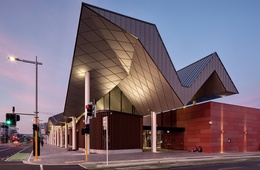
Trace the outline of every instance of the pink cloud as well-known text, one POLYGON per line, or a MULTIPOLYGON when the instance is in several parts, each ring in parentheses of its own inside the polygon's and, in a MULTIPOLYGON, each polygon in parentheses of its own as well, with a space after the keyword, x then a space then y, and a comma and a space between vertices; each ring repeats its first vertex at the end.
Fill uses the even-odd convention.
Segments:
POLYGON ((17 94, 12 94, 13 97, 22 103, 26 105, 34 105, 35 101, 34 96, 30 95, 32 94, 27 94, 22 92, 18 94, 16 93, 17 94))
POLYGON ((244 90, 239 93, 241 94, 238 94, 222 98, 221 98, 216 101, 223 103, 228 103, 230 104, 243 106, 247 107, 258 108, 260 109, 260 95, 259 97, 260 92, 259 90, 247 89, 241 89, 244 90))
POLYGON ((28 70, 24 70, 24 69, 19 70, 19 68, 16 68, 18 67, 13 65, 11 66, 5 67, 1 67, 0 70, 0 76, 2 76, 8 79, 11 79, 9 80, 14 82, 12 83, 19 84, 20 84, 31 87, 32 85, 33 87, 33 81, 34 75, 31 71, 31 73, 28 73, 28 70), (14 67, 12 69, 12 66, 14 67), (30 75, 31 74, 33 75, 30 75))

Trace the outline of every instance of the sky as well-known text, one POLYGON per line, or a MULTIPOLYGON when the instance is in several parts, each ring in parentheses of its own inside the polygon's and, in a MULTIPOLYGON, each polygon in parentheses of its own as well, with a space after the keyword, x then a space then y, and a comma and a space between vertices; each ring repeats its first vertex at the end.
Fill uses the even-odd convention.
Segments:
MULTIPOLYGON (((180 69, 216 51, 239 92, 239 94, 215 100, 213 101, 219 102, 256 108, 260 109, 260 59, 259 51, 260 47, 260 0, 162 0, 91 0, 84 0, 83 2, 135 18, 155 24, 160 34, 176 70, 180 69)), ((0 122, 5 122, 5 114, 12 111, 14 105, 17 112, 34 114, 35 110, 35 65, 21 62, 9 62, 8 56, 34 61, 37 55, 37 59, 44 64, 38 66, 38 106, 40 123, 47 122, 49 117, 64 111, 65 102, 71 65, 76 37, 82 0, 1 0, 0 5, 0 122)), ((21 115, 21 120, 17 123, 18 133, 32 133, 33 116, 21 115)))

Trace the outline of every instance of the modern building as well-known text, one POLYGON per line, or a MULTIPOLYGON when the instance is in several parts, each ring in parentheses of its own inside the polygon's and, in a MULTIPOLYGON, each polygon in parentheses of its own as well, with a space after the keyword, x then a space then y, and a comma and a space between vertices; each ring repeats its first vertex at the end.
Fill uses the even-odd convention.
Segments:
POLYGON ((176 70, 157 29, 155 24, 150 23, 87 4, 82 3, 81 11, 70 75, 65 105, 63 113, 50 117, 48 124, 49 143, 67 148, 71 146, 73 150, 85 147, 89 152, 102 153, 106 148, 106 131, 103 126, 104 116, 108 121, 108 147, 111 152, 140 152, 145 148, 150 148, 153 153, 159 148, 189 150, 195 145, 202 146, 206 152, 245 151, 237 148, 246 146, 246 150, 255 150, 256 141, 259 149, 259 137, 253 140, 246 138, 246 142, 234 134, 242 132, 241 136, 250 136, 251 130, 257 128, 254 121, 249 121, 250 117, 260 112, 260 110, 211 102, 203 103, 210 100, 239 93, 227 72, 216 51, 178 71, 176 70), (91 117, 86 116, 86 105, 92 101, 95 105, 96 115, 91 117), (82 130, 86 127, 85 123, 90 125, 90 135, 81 135, 82 130), (228 124, 239 123, 243 120, 247 122, 240 126, 235 126, 233 130, 228 124), (231 123, 229 118, 238 116, 243 118, 231 123), (226 138, 237 146, 227 147, 226 138), (240 112, 229 111, 230 108, 240 112), (241 109, 245 111, 240 113, 241 109))
POLYGON ((0 143, 8 143, 8 142, 10 135, 10 129, 8 125, 7 126, 5 122, 0 122, 0 143))

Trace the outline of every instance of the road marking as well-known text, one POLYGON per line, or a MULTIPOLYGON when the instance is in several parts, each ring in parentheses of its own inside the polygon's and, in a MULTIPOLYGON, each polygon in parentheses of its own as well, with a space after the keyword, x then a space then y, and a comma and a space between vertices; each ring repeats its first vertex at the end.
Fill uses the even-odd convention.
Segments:
POLYGON ((237 169, 241 169, 243 167, 232 167, 228 168, 221 168, 217 170, 228 170, 237 169))
POLYGON ((3 151, 11 149, 12 148, 5 148, 1 150, 0 151, 0 152, 3 151))
POLYGON ((80 162, 78 163, 82 162, 85 162, 85 160, 76 160, 74 161, 67 161, 64 163, 75 163, 80 162))
POLYGON ((85 169, 89 169, 89 167, 93 167, 96 168, 97 167, 96 164, 88 164, 87 166, 81 165, 83 164, 78 164, 79 166, 85 169))
POLYGON ((43 167, 42 163, 41 165, 40 163, 40 170, 44 170, 43 167))
POLYGON ((19 153, 30 147, 31 147, 31 143, 29 146, 23 149, 18 152, 19 153))
MULTIPOLYGON (((30 147, 32 145, 29 145, 29 146, 23 149, 16 153, 15 154, 19 153, 30 147)), ((14 155, 12 155, 8 157, 5 161, 7 161, 14 155)))
POLYGON ((27 161, 30 162, 30 160, 33 154, 33 150, 32 150, 30 155, 27 161))
POLYGON ((29 158, 27 157, 31 154, 29 153, 17 153, 13 155, 8 158, 8 161, 16 161, 19 160, 17 161, 24 160, 27 158, 29 158))

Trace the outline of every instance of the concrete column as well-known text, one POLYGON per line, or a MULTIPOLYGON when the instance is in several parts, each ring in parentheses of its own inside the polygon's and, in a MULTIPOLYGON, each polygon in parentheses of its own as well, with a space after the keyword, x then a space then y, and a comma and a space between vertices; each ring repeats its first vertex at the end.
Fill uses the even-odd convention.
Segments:
POLYGON ((57 132, 58 134, 58 130, 55 126, 55 146, 57 146, 58 141, 58 137, 57 132))
POLYGON ((59 129, 60 128, 56 127, 56 146, 59 146, 59 140, 60 142, 59 135, 59 129))
POLYGON ((68 146, 68 125, 69 124, 65 123, 65 147, 67 150, 68 146))
MULTIPOLYGON (((90 101, 90 74, 91 73, 87 72, 85 74, 85 104, 87 105, 90 101)), ((89 135, 87 134, 85 134, 85 146, 86 162, 88 158, 87 155, 88 154, 90 153, 90 144, 89 135)), ((85 106, 85 124, 89 124, 90 122, 89 117, 87 115, 87 110, 85 106)))
POLYGON ((53 128, 53 145, 56 145, 56 129, 53 128))
POLYGON ((52 144, 52 137, 53 133, 52 135, 52 129, 49 134, 48 143, 48 144, 52 144))
POLYGON ((157 137, 156 128, 156 113, 152 111, 151 112, 151 148, 152 146, 151 150, 152 152, 156 152, 157 151, 156 142, 156 135, 157 137))
POLYGON ((50 139, 51 131, 48 135, 47 142, 48 145, 50 143, 50 139))
POLYGON ((50 130, 50 133, 47 135, 49 136, 47 142, 47 144, 50 144, 51 136, 52 135, 50 130))
POLYGON ((50 135, 49 133, 50 138, 49 136, 49 140, 48 144, 52 145, 53 143, 53 126, 51 126, 50 135))
POLYGON ((76 118, 74 117, 72 117, 72 149, 75 150, 76 148, 76 118))
POLYGON ((60 147, 63 147, 63 126, 60 126, 60 147))
POLYGON ((50 138, 51 132, 49 132, 47 140, 47 144, 50 144, 50 138))
POLYGON ((55 130, 53 126, 53 136, 52 145, 55 145, 56 136, 55 135, 55 130))

